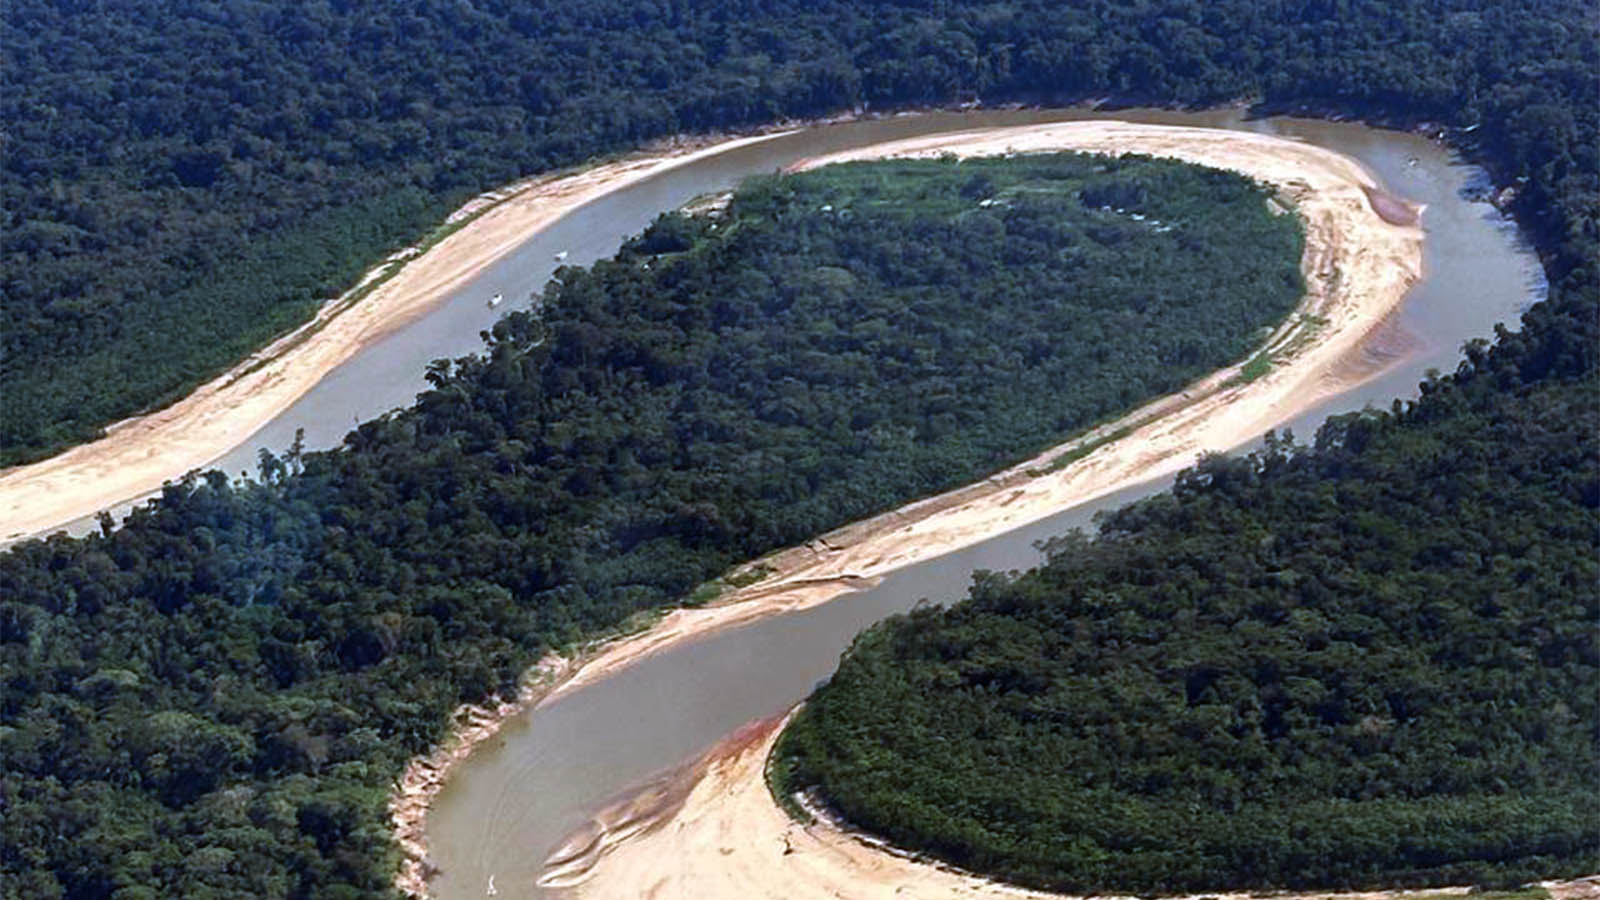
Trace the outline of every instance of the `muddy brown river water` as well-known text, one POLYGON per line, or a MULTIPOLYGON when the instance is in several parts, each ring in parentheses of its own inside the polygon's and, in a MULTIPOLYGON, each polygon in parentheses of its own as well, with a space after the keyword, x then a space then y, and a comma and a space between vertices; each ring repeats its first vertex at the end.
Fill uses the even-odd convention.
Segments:
MULTIPOLYGON (((1490 336, 1496 322, 1515 328, 1521 312, 1544 295, 1542 271, 1512 224, 1475 196, 1485 177, 1424 137, 1351 124, 1281 118, 1247 120, 1236 110, 1192 114, 1138 110, 1109 112, 1020 110, 912 115, 808 128, 695 161, 603 197, 569 214, 491 266, 434 310, 354 357, 214 466, 232 474, 254 471, 258 448, 285 449, 303 427, 308 448, 333 446, 356 423, 412 401, 429 360, 475 352, 481 331, 543 287, 558 265, 584 265, 607 255, 659 214, 751 175, 772 172, 805 158, 907 138, 969 129, 1095 118, 1252 131, 1298 138, 1348 155, 1362 162, 1390 194, 1423 204, 1425 276, 1370 345, 1375 359, 1398 360, 1379 376, 1284 424, 1305 439, 1326 416, 1416 395, 1416 384, 1429 369, 1451 370, 1464 340, 1490 336), (485 301, 498 293, 506 301, 492 310, 485 301)), ((1093 514, 1165 488, 1171 479, 1160 479, 1060 513, 980 544, 901 569, 872 590, 845 595, 828 604, 718 633, 649 657, 606 679, 521 714, 457 768, 438 796, 426 824, 431 857, 441 872, 431 883, 436 896, 450 900, 484 897, 492 876, 498 898, 538 897, 534 882, 549 851, 598 808, 664 769, 683 763, 743 724, 788 708, 830 674, 839 655, 862 628, 927 598, 944 602, 960 596, 974 571, 1025 568, 1041 560, 1036 542, 1091 523, 1093 514)), ((94 526, 84 519, 68 529, 79 533, 94 526)), ((1240 446, 1249 447, 1259 435, 1240 434, 1240 446)))
MULTIPOLYGON (((1361 387, 1331 399, 1286 425, 1306 439, 1326 416, 1416 395, 1416 384, 1429 369, 1451 370, 1464 340, 1490 336, 1496 322, 1514 328, 1522 310, 1543 296, 1542 272, 1513 226, 1488 205, 1468 196, 1484 176, 1423 137, 1356 125, 1280 118, 1246 121, 1236 110, 1193 114, 1129 110, 1099 115, 1082 111, 997 111, 931 114, 816 127, 703 160, 605 198, 572 214, 504 260, 432 314, 352 361, 227 460, 229 471, 250 467, 256 446, 283 447, 305 426, 311 446, 331 444, 354 421, 408 401, 428 359, 471 351, 492 319, 478 294, 498 292, 520 298, 549 278, 555 252, 569 250, 568 264, 583 264, 608 254, 658 213, 753 174, 769 172, 810 156, 907 137, 974 128, 1103 117, 1147 122, 1256 131, 1300 138, 1355 157, 1394 195, 1424 204, 1425 275, 1390 324, 1373 339, 1375 355, 1402 355, 1401 361, 1361 387)), ((437 798, 427 824, 431 859, 441 871, 431 884, 436 896, 450 899, 484 897, 492 876, 498 898, 538 897, 534 881, 549 850, 606 801, 696 754, 745 722, 785 710, 830 674, 840 653, 863 627, 925 599, 958 598, 974 571, 1024 568, 1040 561, 1036 542, 1091 523, 1094 513, 1165 488, 1165 479, 1126 490, 982 543, 899 571, 872 590, 849 594, 823 606, 728 630, 643 659, 629 669, 518 716, 458 768, 437 798)), ((1239 435, 1242 447, 1255 443, 1258 435, 1239 435)))

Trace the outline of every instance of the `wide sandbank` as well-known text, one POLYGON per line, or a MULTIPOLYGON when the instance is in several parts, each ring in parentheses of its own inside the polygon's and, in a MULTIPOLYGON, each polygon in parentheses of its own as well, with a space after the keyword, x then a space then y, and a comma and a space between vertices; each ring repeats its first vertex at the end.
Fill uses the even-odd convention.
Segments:
MULTIPOLYGON (((428 758, 414 761, 393 798, 394 825, 408 859, 400 884, 413 893, 424 889, 426 847, 423 826, 429 803, 454 766, 507 717, 546 699, 564 695, 660 650, 729 626, 819 604, 874 583, 897 568, 975 543, 1133 484, 1178 472, 1203 453, 1232 449, 1378 372, 1381 367, 1363 347, 1422 274, 1422 235, 1415 208, 1386 195, 1359 163, 1334 151, 1288 139, 1241 132, 1108 121, 1090 121, 976 130, 898 141, 807 161, 796 168, 884 156, 997 154, 1060 150, 1153 154, 1238 171, 1278 188, 1278 201, 1304 221, 1306 298, 1264 345, 1273 363, 1260 377, 1243 377, 1243 361, 977 484, 901 508, 750 563, 764 577, 709 606, 672 611, 645 632, 590 650, 511 702, 461 712, 462 729, 428 758)), ((787 866, 793 851, 754 870, 734 871, 724 835, 739 835, 743 846, 782 846, 789 820, 766 796, 758 762, 737 767, 740 779, 727 779, 728 766, 692 765, 670 789, 654 785, 651 795, 668 801, 629 803, 620 828, 601 823, 573 840, 546 874, 547 887, 579 887, 588 896, 800 896, 814 874, 787 866), (757 792, 759 816, 720 801, 743 789, 757 792)), ((817 882, 841 890, 854 882, 855 863, 844 863, 838 880, 817 882)))
POLYGON ((690 141, 568 174, 542 176, 477 197, 447 219, 445 236, 422 252, 408 247, 374 268, 346 294, 323 305, 313 319, 166 408, 111 424, 102 438, 41 461, 0 471, 0 545, 54 530, 120 504, 156 493, 165 482, 212 464, 291 406, 337 367, 371 345, 430 311, 492 264, 574 209, 675 167, 781 134, 777 133, 712 142, 690 141))

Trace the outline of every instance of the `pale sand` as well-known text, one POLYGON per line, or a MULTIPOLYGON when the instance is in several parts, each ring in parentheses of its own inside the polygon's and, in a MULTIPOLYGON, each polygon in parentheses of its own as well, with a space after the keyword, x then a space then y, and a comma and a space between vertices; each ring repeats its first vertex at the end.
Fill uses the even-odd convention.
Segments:
MULTIPOLYGON (((650 653, 711 629, 825 602, 912 562, 965 546, 1130 485, 1187 468, 1202 453, 1229 450, 1375 373, 1361 349, 1422 274, 1422 233, 1390 200, 1381 217, 1368 197, 1377 187, 1359 164, 1331 151, 1271 136, 1114 122, 1078 122, 932 136, 809 161, 806 166, 891 155, 986 154, 1044 151, 1139 152, 1236 170, 1277 187, 1306 223, 1306 300, 1268 342, 1275 366, 1252 383, 1235 383, 1238 367, 1230 368, 1071 443, 962 491, 919 503, 761 561, 775 573, 712 609, 678 610, 644 635, 614 644, 554 690, 564 694, 650 653), (1051 473, 1051 459, 1125 428, 1132 430, 1051 473)), ((572 888, 583 897, 966 897, 1029 894, 891 854, 822 824, 800 829, 772 800, 762 780, 763 748, 693 769, 700 781, 654 821, 580 837, 587 851, 547 870, 546 885, 572 888)))
MULTIPOLYGON (((600 647, 542 696, 566 695, 648 655, 723 628, 814 605, 874 584, 896 568, 972 544, 1138 482, 1178 472, 1203 452, 1229 450, 1310 408, 1322 399, 1374 376, 1383 363, 1364 352, 1364 338, 1379 331, 1422 271, 1422 231, 1416 226, 1390 224, 1373 211, 1366 194, 1375 184, 1357 162, 1334 152, 1282 138, 1227 131, 1096 121, 974 131, 896 142, 811 161, 807 165, 888 155, 1063 150, 1150 153, 1236 170, 1277 186, 1305 221, 1307 297, 1295 315, 1266 342, 1278 359, 1268 374, 1247 384, 1232 384, 1237 365, 978 484, 919 502, 759 560, 768 576, 703 608, 674 610, 645 633, 600 647), (1055 457, 1099 443, 1079 460, 1049 472, 1055 457), (1129 435, 1108 439, 1126 427, 1129 435)), ((709 891, 723 848, 707 835, 708 856, 679 856, 650 837, 618 845, 612 830, 560 876, 563 883, 592 879, 593 896, 634 896, 643 873, 708 879, 708 891, 680 879, 685 896, 790 896, 800 889, 781 864, 764 873, 766 888, 731 882, 709 891)), ((415 794, 395 797, 407 812, 394 820, 411 856, 405 887, 418 890, 425 806, 449 768, 431 771, 415 794)), ((767 818, 735 824, 758 841, 781 842, 783 831, 763 831, 767 818)), ((688 827, 686 820, 663 824, 663 834, 688 827)), ((710 816, 691 802, 683 815, 710 816)), ((459 760, 470 747, 458 744, 450 760, 459 760)))
POLYGON ((915 503, 753 562, 771 573, 753 585, 727 594, 712 607, 674 610, 644 634, 612 643, 556 689, 564 695, 646 655, 709 631, 823 603, 843 593, 872 586, 892 570, 964 547, 1140 482, 1178 472, 1207 452, 1223 452, 1253 439, 1331 396, 1373 377, 1389 360, 1374 360, 1363 353, 1363 339, 1378 331, 1422 272, 1421 229, 1388 224, 1373 212, 1364 193, 1374 182, 1356 162, 1331 151, 1282 138, 1230 131, 1095 121, 964 132, 890 143, 806 162, 805 167, 892 155, 976 154, 1054 150, 1149 153, 1232 169, 1278 186, 1293 201, 1306 226, 1305 270, 1308 292, 1300 308, 1266 342, 1276 360, 1269 373, 1249 383, 1233 383, 1241 366, 1233 366, 976 484, 915 503), (1084 457, 1050 472, 1054 459, 1097 443, 1084 457))
POLYGON ((110 425, 105 437, 41 461, 0 471, 0 544, 48 532, 120 504, 159 491, 163 483, 215 462, 289 407, 337 367, 368 346, 429 311, 487 267, 567 213, 602 196, 678 166, 783 133, 779 132, 629 158, 571 174, 536 178, 476 198, 446 221, 476 217, 422 254, 403 250, 371 271, 345 296, 325 304, 314 319, 167 408, 110 425), (388 278, 365 295, 363 289, 382 278, 388 278))
MULTIPOLYGON (((999 883, 910 856, 822 820, 809 825, 796 822, 774 803, 764 781, 764 767, 783 720, 748 727, 681 772, 689 784, 656 784, 638 803, 617 803, 615 821, 602 823, 588 833, 598 839, 553 862, 541 882, 562 896, 702 900, 956 900, 991 897, 1061 900, 1064 895, 1033 891, 999 883), (616 840, 609 855, 592 844, 608 839, 616 840), (601 861, 585 875, 583 863, 598 857, 601 861)), ((1386 900, 1468 894, 1468 887, 1404 891, 1275 894, 1237 893, 1194 895, 1225 900, 1256 900, 1264 896, 1305 900, 1386 900)), ((1600 895, 1595 878, 1546 884, 1555 900, 1592 900, 1600 895)))

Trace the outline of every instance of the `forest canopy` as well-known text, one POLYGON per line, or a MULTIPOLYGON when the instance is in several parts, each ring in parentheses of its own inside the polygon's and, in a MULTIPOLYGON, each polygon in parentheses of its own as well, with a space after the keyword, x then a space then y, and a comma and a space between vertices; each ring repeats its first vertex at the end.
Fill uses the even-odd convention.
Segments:
MULTIPOLYGON (((1416 406, 1362 417, 1342 439, 1386 428, 1387 454, 1420 467, 1450 445, 1408 435, 1439 419, 1487 466, 1431 482, 1445 499, 1522 458, 1518 446, 1595 420, 1600 88, 1594 22, 1587 4, 1463 0, 1018 2, 624 3, 116 3, 16 0, 1 10, 0 209, 0 454, 15 462, 91 436, 102 423, 179 393, 285 327, 473 191, 656 137, 864 107, 1099 98, 1181 105, 1257 100, 1256 109, 1348 115, 1404 126, 1446 126, 1453 146, 1487 166, 1542 255, 1551 290, 1515 330, 1469 346, 1460 371, 1432 382, 1416 406)), ((438 368, 418 408, 358 428, 341 453, 264 459, 265 484, 231 488, 219 474, 186 479, 109 536, 29 542, 0 557, 0 741, 5 741, 3 889, 13 896, 387 896, 394 858, 385 826, 384 787, 405 758, 436 739, 452 706, 509 685, 542 645, 594 633, 629 609, 667 600, 727 562, 706 540, 726 524, 694 502, 639 513, 646 526, 673 523, 693 562, 651 555, 653 531, 584 532, 605 494, 641 484, 637 447, 586 442, 570 431, 501 440, 510 411, 550 388, 508 324, 483 360, 438 368), (569 535, 639 548, 629 558, 567 557, 553 549, 569 535), (526 485, 529 449, 538 465, 570 465, 559 485, 526 485), (551 494, 592 492, 568 518, 544 515, 551 494)), ((1559 510, 1594 509, 1594 482, 1552 469, 1511 477, 1559 510)), ((1367 492, 1344 509, 1366 529, 1410 521, 1367 492)), ((1499 564, 1499 546, 1460 549, 1464 574, 1499 564)), ((1303 548, 1306 565, 1343 565, 1339 544, 1303 548)), ((1258 552, 1215 536, 1214 554, 1258 552)), ((723 441, 727 434, 689 432, 670 441, 723 441)), ((585 415, 621 415, 628 404, 614 401, 585 415)))
POLYGON ((776 119, 907 105, 1100 98, 1192 106, 1256 98, 1267 108, 1297 108, 1462 128, 1461 145, 1492 165, 1501 184, 1520 183, 1523 221, 1552 243, 1595 239, 1597 85, 1593 19, 1585 3, 1392 2, 1109 0, 938 3, 913 0, 660 3, 633 0, 350 2, 12 0, 0 13, 0 118, 6 126, 0 163, 0 465, 33 459, 95 436, 106 423, 171 401, 300 322, 389 252, 416 240, 470 194, 662 136, 762 125, 776 119))
POLYGON ((1600 867, 1600 769, 1596 769, 1599 585, 1600 453, 1590 391, 1545 384, 1519 392, 1480 391, 1391 415, 1357 415, 1330 421, 1311 449, 1269 440, 1269 449, 1244 459, 1211 459, 1180 477, 1173 491, 1106 516, 1095 540, 1061 539, 1047 565, 1017 577, 981 574, 967 599, 881 623, 858 638, 829 683, 812 696, 779 740, 777 791, 810 790, 851 823, 957 865, 1018 883, 1079 894, 1152 894, 1247 890, 1499 885, 1590 874, 1600 867))
POLYGON ((188 478, 106 535, 27 542, 0 556, 0 765, 5 766, 4 882, 26 896, 314 895, 338 888, 385 891, 393 860, 382 804, 406 759, 438 740, 455 705, 509 689, 539 655, 678 600, 732 565, 936 491, 972 481, 1141 401, 1243 357, 1301 297, 1299 221, 1269 211, 1269 191, 1238 175, 1143 158, 1060 156, 855 164, 751 182, 712 216, 668 215, 592 270, 565 268, 545 293, 495 325, 483 354, 434 364, 415 407, 362 425, 335 451, 263 457, 260 483, 231 486, 221 472, 188 478), (1102 205, 1112 195, 1144 212, 1102 205))

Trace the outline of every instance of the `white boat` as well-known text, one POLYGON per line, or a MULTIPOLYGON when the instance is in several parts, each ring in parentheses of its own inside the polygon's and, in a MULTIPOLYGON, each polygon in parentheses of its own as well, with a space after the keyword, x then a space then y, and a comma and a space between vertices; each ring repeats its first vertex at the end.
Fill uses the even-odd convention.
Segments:
POLYGON ((554 254, 555 260, 560 261, 564 261, 568 256, 568 251, 563 250, 554 254))
POLYGON ((494 882, 494 876, 491 875, 488 882, 486 893, 487 896, 496 896, 498 892, 494 882))
POLYGON ((503 300, 503 293, 496 293, 488 300, 487 305, 490 308, 494 308, 501 304, 503 300))

